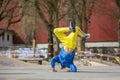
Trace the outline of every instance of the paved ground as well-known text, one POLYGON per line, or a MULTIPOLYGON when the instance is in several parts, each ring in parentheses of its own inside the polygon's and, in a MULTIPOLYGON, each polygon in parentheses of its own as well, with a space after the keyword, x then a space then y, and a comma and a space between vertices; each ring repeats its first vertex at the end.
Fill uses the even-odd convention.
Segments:
POLYGON ((61 71, 59 68, 59 66, 57 66, 58 72, 50 72, 50 66, 48 65, 40 65, 42 66, 37 67, 39 66, 27 67, 29 66, 25 67, 8 67, 0 68, 0 80, 120 80, 120 67, 118 66, 77 66, 78 70, 79 71, 75 73, 69 72, 64 71, 66 70, 61 71))
POLYGON ((0 57, 0 80, 120 80, 120 66, 110 66, 96 62, 93 61, 91 62, 92 66, 79 66, 77 65, 77 61, 75 61, 75 63, 77 66, 78 72, 75 73, 71 72, 66 72, 66 70, 60 70, 59 65, 56 66, 56 67, 58 71, 59 72, 50 72, 51 68, 50 67, 50 62, 43 61, 43 65, 42 65, 27 63, 20 61, 19 61, 15 59, 3 57, 0 57))

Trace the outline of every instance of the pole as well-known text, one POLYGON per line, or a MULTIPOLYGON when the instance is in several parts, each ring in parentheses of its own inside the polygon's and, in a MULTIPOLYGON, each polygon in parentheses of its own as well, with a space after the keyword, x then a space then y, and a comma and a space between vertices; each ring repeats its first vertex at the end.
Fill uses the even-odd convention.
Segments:
POLYGON ((33 39, 33 57, 35 57, 35 39, 33 39))
POLYGON ((120 18, 118 24, 119 24, 118 27, 118 40, 119 46, 118 47, 120 50, 120 18))
POLYGON ((118 52, 120 55, 120 20, 119 18, 118 25, 118 52))

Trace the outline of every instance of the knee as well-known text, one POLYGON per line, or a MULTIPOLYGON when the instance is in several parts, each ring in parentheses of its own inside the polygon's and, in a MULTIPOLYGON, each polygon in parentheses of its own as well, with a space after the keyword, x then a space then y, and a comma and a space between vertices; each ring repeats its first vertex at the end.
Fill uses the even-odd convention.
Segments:
POLYGON ((56 58, 54 56, 51 60, 51 64, 52 63, 56 61, 56 58))
POLYGON ((54 56, 51 60, 51 65, 55 64, 56 62, 56 60, 54 56))
POLYGON ((58 61, 58 57, 56 56, 51 59, 51 63, 59 62, 58 61))

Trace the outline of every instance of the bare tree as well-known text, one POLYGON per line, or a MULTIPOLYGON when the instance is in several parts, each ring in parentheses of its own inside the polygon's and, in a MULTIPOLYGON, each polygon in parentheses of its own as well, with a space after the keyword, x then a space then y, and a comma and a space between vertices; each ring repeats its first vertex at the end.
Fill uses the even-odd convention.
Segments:
POLYGON ((6 21, 6 25, 4 27, 5 30, 4 31, 0 33, 1 34, 7 30, 11 24, 13 24, 21 21, 23 15, 20 13, 21 14, 18 13, 17 15, 16 11, 20 8, 19 6, 19 2, 18 1, 10 0, 0 0, 0 21, 4 21, 2 20, 6 21))
POLYGON ((56 38, 53 39, 53 35, 55 37, 53 34, 53 29, 56 27, 58 27, 59 23, 60 20, 64 17, 66 13, 64 12, 63 11, 64 8, 62 8, 66 5, 64 5, 66 2, 66 0, 44 0, 40 1, 36 0, 36 8, 39 15, 41 19, 45 25, 48 29, 48 44, 49 42, 48 47, 48 51, 49 53, 53 53, 54 51, 54 47, 56 44, 56 51, 60 50, 59 49, 59 44, 56 38))
POLYGON ((35 0, 22 0, 21 4, 22 6, 22 12, 24 15, 22 21, 22 29, 25 36, 25 42, 27 47, 31 47, 31 45, 32 45, 34 57, 35 57, 36 41, 35 43, 36 39, 36 34, 39 28, 38 25, 37 14, 35 6, 35 0))
POLYGON ((26 44, 27 46, 27 44, 30 45, 32 44, 32 40, 35 39, 35 35, 38 29, 37 20, 37 16, 35 6, 35 1, 33 0, 28 0, 24 2, 22 11, 23 11, 24 16, 22 20, 22 25, 23 33, 25 34, 26 44))
MULTIPOLYGON (((86 34, 88 32, 88 28, 90 23, 91 16, 94 8, 95 2, 97 0, 69 0, 70 6, 69 12, 70 10, 71 12, 70 13, 71 19, 76 21, 76 25, 80 26, 80 27, 86 34)), ((78 41, 77 40, 79 46, 78 47, 79 50, 84 50, 85 48, 85 42, 81 42, 79 38, 78 41), (81 46, 82 49, 80 49, 81 46)))

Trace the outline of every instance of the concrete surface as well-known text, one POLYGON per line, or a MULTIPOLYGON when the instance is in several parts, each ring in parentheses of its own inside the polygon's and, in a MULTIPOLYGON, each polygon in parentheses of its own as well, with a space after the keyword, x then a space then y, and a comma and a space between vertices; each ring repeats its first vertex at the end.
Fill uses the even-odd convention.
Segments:
POLYGON ((59 66, 57 66, 57 68, 58 72, 50 72, 50 66, 48 65, 40 65, 42 66, 37 67, 39 66, 35 67, 8 67, 0 68, 0 80, 120 80, 120 66, 77 66, 78 70, 79 71, 75 73, 69 72, 67 72, 64 70, 61 71, 59 68, 59 66))

